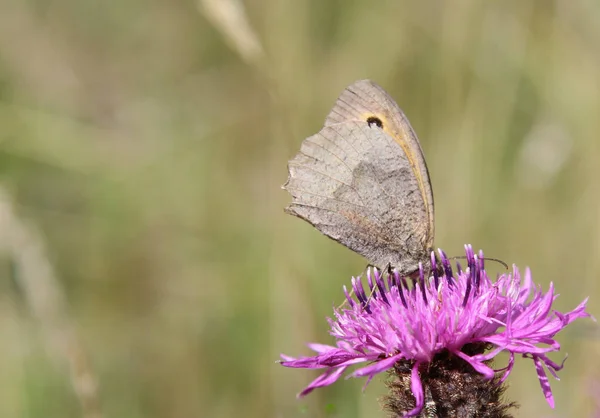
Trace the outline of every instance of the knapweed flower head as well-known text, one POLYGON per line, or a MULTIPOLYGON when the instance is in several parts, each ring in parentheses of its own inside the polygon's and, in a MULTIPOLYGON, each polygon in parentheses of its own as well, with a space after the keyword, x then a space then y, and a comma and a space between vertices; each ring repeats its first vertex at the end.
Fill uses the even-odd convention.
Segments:
POLYGON ((367 271, 368 290, 364 289, 360 279, 352 278, 352 297, 344 287, 347 305, 334 310, 334 318, 329 319, 330 333, 336 340, 336 345, 308 344, 317 354, 311 357, 295 358, 283 355, 281 365, 294 368, 325 369, 324 373, 308 385, 298 396, 303 396, 317 388, 327 386, 338 380, 351 365, 368 363, 351 373, 348 377, 367 377, 369 382, 378 373, 388 371, 401 378, 389 386, 397 397, 409 394, 411 399, 397 402, 388 398, 388 408, 400 415, 417 416, 429 409, 435 416, 445 416, 439 408, 446 408, 446 413, 456 416, 506 416, 502 412, 512 405, 498 406, 496 415, 478 414, 469 403, 474 400, 487 409, 493 401, 482 399, 480 384, 491 387, 491 398, 499 398, 503 390, 500 386, 511 372, 516 354, 533 361, 545 397, 552 408, 554 402, 546 371, 557 377, 556 372, 564 365, 555 363, 547 357, 548 352, 558 351, 561 347, 553 337, 575 319, 590 316, 585 310, 587 299, 572 311, 564 314, 551 309, 556 296, 552 283, 546 293, 533 283, 530 270, 526 269, 523 276, 515 266, 511 273, 500 275, 495 282, 490 280, 484 268, 483 254, 476 255, 470 246, 466 246, 467 269, 463 270, 457 262, 457 273, 452 272, 450 261, 440 249, 438 261, 431 253, 431 276, 426 278, 422 265, 416 279, 401 277, 393 270, 384 275, 377 269, 367 271), (491 360, 503 351, 510 355, 506 368, 496 370, 491 367, 491 360), (456 393, 474 387, 479 391, 472 398, 456 393), (443 405, 445 396, 452 405, 443 405))

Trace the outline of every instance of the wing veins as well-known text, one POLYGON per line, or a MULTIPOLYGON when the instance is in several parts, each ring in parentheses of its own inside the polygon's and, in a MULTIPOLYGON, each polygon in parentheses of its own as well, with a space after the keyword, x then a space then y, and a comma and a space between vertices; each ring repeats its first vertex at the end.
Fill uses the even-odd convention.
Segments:
MULTIPOLYGON (((391 196, 379 181, 374 177, 373 178, 374 182, 379 186, 380 189, 389 199, 391 196)), ((374 212, 373 215, 380 227, 384 227, 384 222, 374 212)), ((351 130, 351 133, 355 140, 360 140, 356 136, 355 130, 351 130)), ((345 138, 336 130, 334 130, 340 139, 345 140, 345 138)), ((372 148, 376 147, 375 146, 371 139, 367 136, 372 148)), ((358 152, 351 142, 348 142, 349 145, 358 152)), ((397 237, 396 232, 391 233, 397 237)), ((361 200, 364 202, 361 195, 361 200)), ((382 133, 387 136, 385 132, 382 133)))
MULTIPOLYGON (((365 201, 363 197, 355 187, 351 184, 346 183, 338 179, 333 178, 327 174, 321 172, 306 165, 296 164, 295 167, 301 167, 308 168, 316 172, 339 182, 340 183, 345 185, 355 192, 355 193, 361 202, 363 206, 359 206, 365 208, 365 201)), ((312 156, 300 151, 301 154, 316 161, 325 163, 312 156)), ((349 170, 352 175, 353 171, 344 161, 340 161, 345 164, 349 170)), ((339 137, 343 139, 343 137, 336 131, 338 130, 333 130, 339 137)), ((336 144, 324 136, 322 137, 335 145, 336 144)), ((357 154, 359 154, 357 150, 350 144, 357 154)), ((323 196, 314 194, 315 195, 321 197, 327 197, 323 196)), ((333 199, 342 202, 341 200, 333 199)), ((324 146, 323 149, 327 149, 324 146)), ((332 155, 336 155, 333 152, 332 155)), ((291 164, 288 162, 288 166, 291 164)), ((309 140, 307 138, 305 141, 309 140)), ((312 143, 312 141, 308 141, 312 143)), ((299 190, 301 189, 296 189, 299 190)))
MULTIPOLYGON (((353 110, 359 114, 364 113, 366 109, 366 111, 370 111, 373 112, 370 109, 365 106, 361 104, 364 110, 359 109, 352 104, 345 100, 344 98, 340 97, 339 100, 339 102, 346 104, 351 110, 353 110)), ((359 120, 362 121, 360 122, 366 123, 366 121, 359 120)))
MULTIPOLYGON (((344 203, 355 206, 360 208, 367 209, 367 207, 363 205, 356 203, 350 202, 333 197, 323 195, 305 190, 301 188, 295 188, 286 188, 286 190, 291 191, 298 191, 309 194, 314 196, 332 200, 337 202, 344 203)), ((302 203, 292 202, 292 204, 304 205, 310 207, 319 208, 318 206, 310 205, 302 203)), ((332 209, 330 211, 334 212, 339 213, 332 209)))
MULTIPOLYGON (((335 157, 352 173, 353 170, 348 165, 348 164, 332 151, 328 149, 322 145, 316 142, 309 140, 311 138, 306 138, 304 142, 310 143, 318 146, 329 153, 335 157)), ((330 143, 334 145, 340 147, 337 145, 328 138, 323 135, 319 136, 325 139, 330 143)), ((305 152, 303 154, 308 156, 305 152)))
POLYGON ((342 184, 346 185, 347 186, 353 190, 358 194, 358 193, 354 188, 354 187, 348 184, 341 180, 331 176, 308 165, 300 164, 296 164, 289 162, 288 166, 305 168, 310 170, 316 173, 323 175, 323 176, 342 184))
MULTIPOLYGON (((309 208, 330 212, 343 216, 348 220, 348 217, 338 211, 334 210, 303 203, 294 203, 293 201, 287 209, 293 205, 309 208)), ((386 238, 385 230, 382 230, 380 234, 379 233, 376 238, 385 243, 390 244, 394 244, 394 241, 386 238)), ((315 223, 311 222, 310 219, 298 215, 294 213, 293 214, 309 222, 314 226, 316 226, 315 223)), ((370 220, 366 217, 361 215, 355 215, 365 220, 370 220)), ((333 238, 334 240, 338 241, 337 239, 333 238)), ((332 224, 326 224, 331 225, 332 224)))
MULTIPOLYGON (((347 144, 355 151, 357 155, 360 155, 360 153, 354 146, 352 142, 347 141, 347 139, 343 136, 340 133, 337 129, 332 129, 335 135, 342 141, 346 141, 347 144)), ((384 222, 374 213, 373 212, 373 216, 377 221, 377 222, 381 228, 384 228, 384 222)), ((363 196, 359 193, 357 189, 352 186, 351 187, 356 193, 359 197, 363 205, 365 205, 365 201, 363 196)), ((358 139, 355 135, 354 131, 351 130, 352 134, 357 141, 358 139)), ((371 145, 373 148, 373 144, 371 141, 371 145)), ((363 206, 364 207, 366 208, 366 206, 363 206)))

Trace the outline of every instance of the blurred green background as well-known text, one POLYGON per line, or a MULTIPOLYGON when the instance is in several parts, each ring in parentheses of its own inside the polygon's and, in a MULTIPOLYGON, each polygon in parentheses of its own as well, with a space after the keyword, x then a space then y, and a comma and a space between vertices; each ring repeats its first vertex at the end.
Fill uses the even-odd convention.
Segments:
MULTIPOLYGON (((294 396, 318 373, 284 368, 275 363, 280 354, 309 354, 305 341, 331 343, 324 318, 342 298, 341 287, 366 266, 366 260, 321 235, 307 224, 282 212, 290 197, 279 188, 287 178, 286 162, 296 153, 303 138, 318 131, 340 91, 356 79, 371 78, 383 86, 405 111, 420 139, 428 162, 436 203, 436 246, 458 256, 467 242, 504 261, 532 267, 534 279, 546 289, 552 280, 561 296, 554 305, 564 313, 590 295, 589 312, 598 315, 600 249, 600 3, 594 0, 501 2, 257 0, 144 1, 6 0, 0 1, 0 311, 0 417, 382 417, 377 400, 386 391, 378 378, 362 393, 363 380, 343 380, 298 402, 294 396)), ((553 411, 545 403, 531 360, 517 359, 507 396, 521 404, 516 417, 588 416, 594 407, 589 385, 600 378, 598 335, 591 321, 579 321, 559 336, 563 351, 551 357, 557 361, 570 354, 560 382, 550 378, 558 407, 553 411)))

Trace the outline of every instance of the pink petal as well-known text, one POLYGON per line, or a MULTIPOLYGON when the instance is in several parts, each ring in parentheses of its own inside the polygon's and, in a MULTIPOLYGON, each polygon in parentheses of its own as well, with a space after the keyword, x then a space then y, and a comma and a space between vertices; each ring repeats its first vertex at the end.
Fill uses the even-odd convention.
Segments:
POLYGON ((419 415, 422 410, 424 406, 424 396, 422 384, 418 370, 421 363, 417 361, 413 366, 411 373, 411 390, 415 398, 416 403, 415 408, 407 413, 405 417, 413 417, 419 415))
POLYGON ((355 370, 349 377, 371 376, 386 370, 390 368, 398 361, 403 358, 403 354, 399 354, 383 360, 378 361, 368 366, 355 370))
POLYGON ((308 385, 302 392, 298 394, 298 398, 304 397, 315 389, 321 387, 327 386, 333 383, 338 380, 342 373, 345 371, 346 367, 342 367, 334 369, 330 369, 321 375, 308 385))
POLYGON ((551 408, 554 408, 555 406, 554 400, 549 382, 546 374, 544 370, 543 365, 538 356, 533 356, 533 359, 540 384, 544 395, 547 401, 551 408))

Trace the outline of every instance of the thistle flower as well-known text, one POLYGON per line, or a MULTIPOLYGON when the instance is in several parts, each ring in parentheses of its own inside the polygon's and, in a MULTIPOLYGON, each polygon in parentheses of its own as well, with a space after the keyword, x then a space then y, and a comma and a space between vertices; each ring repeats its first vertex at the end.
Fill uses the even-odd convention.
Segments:
POLYGON ((385 275, 376 269, 367 271, 368 291, 364 289, 360 279, 352 278, 353 297, 344 289, 348 306, 334 310, 334 319, 328 319, 336 345, 308 344, 317 355, 298 358, 282 355, 282 365, 294 368, 326 369, 324 373, 308 385, 298 396, 304 396, 317 388, 327 386, 337 381, 350 366, 361 363, 369 364, 352 372, 349 377, 366 376, 369 382, 378 373, 389 371, 393 379, 388 384, 392 394, 386 398, 387 409, 396 414, 408 417, 421 416, 487 416, 506 417, 506 411, 515 404, 502 404, 499 399, 504 390, 502 384, 513 369, 515 355, 519 354, 533 361, 543 393, 550 406, 555 407, 545 368, 557 379, 556 372, 564 366, 548 359, 547 353, 560 350, 560 345, 553 337, 575 319, 590 316, 585 310, 587 299, 572 311, 564 314, 550 309, 556 297, 552 283, 546 294, 533 283, 530 270, 526 268, 523 278, 515 265, 511 274, 501 274, 495 283, 489 279, 484 268, 483 253, 475 254, 470 246, 465 246, 468 266, 464 272, 457 262, 457 274, 453 273, 449 260, 440 249, 440 262, 431 254, 432 274, 427 280, 421 264, 418 277, 411 282, 394 271, 385 275), (490 365, 491 360, 504 350, 509 353, 508 366, 495 371, 490 365))

